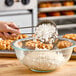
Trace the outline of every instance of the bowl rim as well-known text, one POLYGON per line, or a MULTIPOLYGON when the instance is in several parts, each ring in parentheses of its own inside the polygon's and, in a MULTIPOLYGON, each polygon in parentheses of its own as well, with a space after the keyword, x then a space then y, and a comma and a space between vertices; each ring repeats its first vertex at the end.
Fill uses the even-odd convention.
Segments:
MULTIPOLYGON (((24 51, 34 51, 32 49, 24 48, 22 48, 15 46, 15 44, 21 41, 29 40, 34 39, 33 37, 29 37, 27 38, 16 40, 15 41, 11 43, 11 46, 12 48, 24 51)), ((57 37, 57 38, 62 40, 69 41, 73 43, 73 45, 69 47, 60 49, 53 49, 50 51, 54 50, 52 51, 63 51, 70 48, 76 47, 76 42, 70 39, 64 38, 63 38, 60 36, 57 37)), ((41 50, 40 49, 40 51, 41 51, 41 50)), ((42 51, 43 51, 43 50, 42 49, 42 51)), ((44 49, 44 51, 45 51, 45 50, 44 49)), ((49 51, 49 50, 48 49, 48 51, 49 51)))

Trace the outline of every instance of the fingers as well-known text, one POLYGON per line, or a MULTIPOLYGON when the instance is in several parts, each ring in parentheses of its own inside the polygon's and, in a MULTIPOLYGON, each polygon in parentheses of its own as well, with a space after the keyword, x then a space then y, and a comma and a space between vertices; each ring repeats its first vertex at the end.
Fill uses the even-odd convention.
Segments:
POLYGON ((4 32, 5 33, 3 33, 6 39, 10 37, 9 36, 8 34, 4 32))
POLYGON ((17 29, 19 29, 17 25, 15 23, 11 22, 7 24, 9 25, 7 26, 17 29))
POLYGON ((12 28, 8 26, 7 25, 6 31, 7 29, 7 32, 19 34, 21 32, 19 30, 12 28))
MULTIPOLYGON (((0 32, 6 32, 10 32, 11 34, 16 33, 14 34, 19 34, 20 32, 17 26, 16 25, 16 24, 8 22, 0 22, 0 26, 1 24, 0 28, 0 32)), ((6 34, 4 33, 5 37, 9 36, 9 34, 7 33, 6 34)), ((3 36, 3 34, 1 33, 2 38, 3 36)))
POLYGON ((19 28, 18 27, 15 23, 11 22, 8 24, 8 26, 17 30, 20 32, 19 28))
POLYGON ((5 35, 4 37, 3 33, 0 32, 0 37, 3 39, 5 39, 5 35))
MULTIPOLYGON (((19 34, 20 32, 20 31, 18 27, 15 23, 11 22, 7 25, 13 29, 18 31, 19 34)), ((15 31, 15 33, 16 33, 16 32, 15 31)))
POLYGON ((0 37, 5 40, 6 39, 12 39, 12 38, 17 36, 17 34, 13 34, 15 33, 11 34, 4 32, 0 32, 0 37))
POLYGON ((11 37, 8 33, 4 32, 1 32, 0 35, 1 38, 4 39, 10 39, 11 37))
POLYGON ((17 36, 17 34, 13 33, 12 32, 11 36, 17 36))
POLYGON ((11 39, 11 35, 5 32, 4 31, 4 35, 6 39, 11 39))

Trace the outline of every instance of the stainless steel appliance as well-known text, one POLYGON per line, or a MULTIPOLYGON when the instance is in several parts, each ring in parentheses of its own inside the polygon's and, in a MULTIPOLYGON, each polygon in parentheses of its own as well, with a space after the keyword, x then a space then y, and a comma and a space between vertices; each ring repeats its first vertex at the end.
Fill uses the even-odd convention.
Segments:
MULTIPOLYGON (((21 29, 21 33, 25 33, 29 35, 30 35, 34 32, 34 28, 37 24, 37 20, 38 22, 37 17, 37 0, 0 0, 0 21, 5 21, 17 23, 15 24, 18 25, 19 28, 21 28, 20 31, 21 29)), ((4 50, 0 50, 0 56, 13 57, 15 57, 15 52, 13 51, 4 50)))
POLYGON ((15 24, 19 26, 19 28, 23 28, 19 30, 21 30, 21 33, 25 33, 29 34, 33 33, 34 29, 34 25, 35 27, 37 23, 37 0, 0 0, 0 21, 7 21, 17 23, 15 24))

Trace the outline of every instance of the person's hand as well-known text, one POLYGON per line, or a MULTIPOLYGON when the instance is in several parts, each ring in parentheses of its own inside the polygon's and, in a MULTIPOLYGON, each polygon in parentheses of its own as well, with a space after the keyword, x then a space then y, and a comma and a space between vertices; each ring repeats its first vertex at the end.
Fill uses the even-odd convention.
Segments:
POLYGON ((0 37, 5 38, 10 38, 12 36, 17 36, 15 35, 20 33, 20 32, 17 26, 15 26, 17 25, 11 22, 2 22, 1 20, 0 25, 0 37))

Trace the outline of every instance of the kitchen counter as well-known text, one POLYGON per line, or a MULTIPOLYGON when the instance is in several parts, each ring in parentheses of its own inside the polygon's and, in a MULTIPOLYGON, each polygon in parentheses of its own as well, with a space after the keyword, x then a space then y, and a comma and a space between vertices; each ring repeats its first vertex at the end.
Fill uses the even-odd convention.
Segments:
POLYGON ((60 68, 55 71, 46 73, 39 73, 30 71, 27 67, 23 67, 25 66, 21 64, 18 60, 19 59, 13 58, 0 58, 0 76, 76 76, 76 60, 70 60, 67 64, 60 68))

